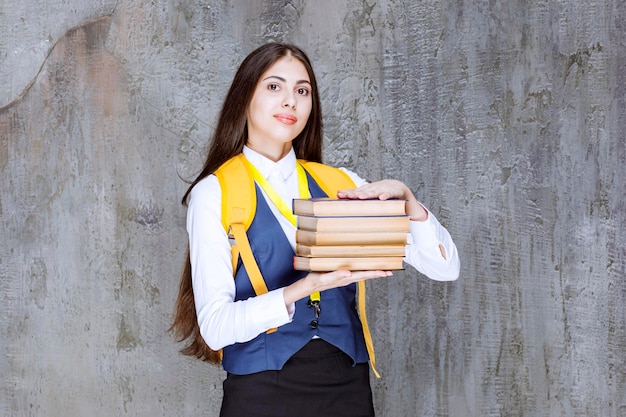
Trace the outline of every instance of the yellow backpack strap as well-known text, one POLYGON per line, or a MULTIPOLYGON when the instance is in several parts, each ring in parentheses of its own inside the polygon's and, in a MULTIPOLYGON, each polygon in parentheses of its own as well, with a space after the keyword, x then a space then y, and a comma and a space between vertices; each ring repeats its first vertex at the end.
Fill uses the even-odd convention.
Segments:
POLYGON ((222 194, 222 225, 227 233, 233 216, 233 208, 241 208, 243 212, 239 212, 237 220, 245 226, 246 230, 252 222, 256 205, 256 193, 254 183, 251 174, 247 172, 243 154, 239 154, 226 162, 221 166, 214 173, 219 181, 222 194))
POLYGON ((336 198, 338 192, 336 191, 355 188, 355 184, 349 176, 343 171, 337 168, 319 163, 301 160, 299 160, 302 165, 315 181, 329 197, 336 198))
MULTIPOLYGON (((241 159, 244 154, 239 154, 226 162, 214 172, 219 182, 222 194, 222 224, 226 233, 230 235, 230 227, 232 223, 233 214, 236 213, 236 220, 243 225, 245 231, 250 225, 254 215, 252 208, 256 207, 256 193, 254 188, 254 184, 245 167, 245 163, 241 159)), ((232 236, 229 236, 231 240, 232 266, 234 275, 239 255, 239 247, 233 243, 232 236)))
MULTIPOLYGON (((337 168, 318 163, 300 160, 300 162, 305 169, 322 189, 329 197, 336 198, 337 191, 347 189, 351 189, 356 187, 354 181, 343 171, 337 168)), ((367 350, 370 360, 371 367, 376 377, 381 378, 375 367, 375 355, 373 342, 366 315, 366 288, 365 281, 359 281, 357 284, 357 300, 359 317, 361 321, 367 350)))
POLYGON ((246 232, 252 223, 256 209, 256 192, 253 178, 246 165, 243 154, 239 154, 227 161, 214 172, 219 182, 222 193, 222 224, 231 242, 233 274, 237 271, 237 260, 241 257, 256 295, 266 294, 268 290, 255 259, 246 232))
POLYGON ((380 375, 376 369, 376 364, 374 348, 373 341, 369 327, 366 315, 366 288, 365 281, 359 281, 357 284, 358 293, 357 295, 359 315, 360 320, 362 325, 366 346, 370 360, 370 364, 376 378, 380 378, 380 375))
POLYGON ((233 219, 229 229, 229 237, 235 240, 235 245, 232 245, 237 248, 247 272, 256 295, 268 293, 268 289, 263 279, 253 254, 247 237, 246 230, 242 222, 237 216, 243 215, 243 211, 239 208, 233 208, 233 219))

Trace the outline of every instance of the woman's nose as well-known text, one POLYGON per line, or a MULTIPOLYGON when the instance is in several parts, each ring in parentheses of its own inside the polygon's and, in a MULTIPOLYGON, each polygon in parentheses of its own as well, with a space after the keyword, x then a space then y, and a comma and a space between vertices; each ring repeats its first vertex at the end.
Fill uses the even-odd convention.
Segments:
POLYGON ((286 93, 283 99, 283 106, 286 107, 290 107, 295 109, 296 105, 296 101, 295 97, 293 93, 286 93))

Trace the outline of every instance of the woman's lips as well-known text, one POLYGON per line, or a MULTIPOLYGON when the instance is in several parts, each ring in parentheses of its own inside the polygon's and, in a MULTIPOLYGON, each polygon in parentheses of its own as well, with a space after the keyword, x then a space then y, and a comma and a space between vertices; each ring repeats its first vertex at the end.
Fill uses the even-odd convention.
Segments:
POLYGON ((294 124, 297 122, 297 118, 295 116, 287 114, 277 114, 273 116, 282 123, 290 125, 294 124))

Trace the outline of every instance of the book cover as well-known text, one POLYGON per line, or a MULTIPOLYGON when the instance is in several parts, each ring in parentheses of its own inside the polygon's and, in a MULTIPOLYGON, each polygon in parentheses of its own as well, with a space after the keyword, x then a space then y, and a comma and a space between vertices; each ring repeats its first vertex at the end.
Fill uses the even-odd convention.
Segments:
POLYGON ((315 271, 333 271, 343 269, 355 271, 360 270, 396 270, 403 269, 403 258, 399 256, 397 257, 374 257, 370 258, 364 257, 313 258, 296 256, 294 259, 294 267, 296 270, 315 271))
POLYGON ((296 255, 307 257, 369 257, 392 256, 399 256, 403 257, 405 254, 405 245, 354 245, 332 246, 315 246, 297 244, 296 247, 296 255))
POLYGON ((406 245, 408 241, 408 232, 398 232, 317 232, 305 230, 296 230, 296 243, 309 246, 318 245, 406 245))
POLYGON ((328 216, 381 216, 406 215, 406 201, 398 199, 386 200, 370 199, 362 200, 327 198, 312 198, 308 199, 293 199, 293 211, 295 215, 328 216))
POLYGON ((299 229, 319 232, 332 231, 338 232, 342 231, 363 232, 369 231, 384 232, 402 231, 409 232, 409 217, 405 215, 396 216, 320 216, 299 215, 297 218, 297 225, 299 229))

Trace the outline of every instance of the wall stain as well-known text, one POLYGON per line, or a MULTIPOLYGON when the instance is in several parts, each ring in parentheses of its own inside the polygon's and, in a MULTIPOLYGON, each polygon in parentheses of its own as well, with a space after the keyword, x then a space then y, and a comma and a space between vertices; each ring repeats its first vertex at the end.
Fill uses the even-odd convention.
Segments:
POLYGON ((117 351, 123 350, 128 351, 134 350, 139 344, 140 346, 140 341, 126 321, 125 315, 122 315, 119 323, 118 324, 117 351))
POLYGON ((119 390, 122 397, 125 412, 128 412, 128 404, 133 401, 133 395, 135 390, 128 376, 120 377, 120 381, 118 385, 119 390))
POLYGON ((164 212, 164 207, 159 207, 152 203, 141 203, 129 211, 128 219, 136 223, 146 227, 155 228, 159 227, 163 218, 164 212))
POLYGON ((47 297, 47 283, 48 273, 46 264, 43 258, 38 257, 33 260, 30 266, 28 276, 29 281, 28 284, 30 298, 40 310, 43 310, 45 306, 45 301, 47 297))
POLYGON ((577 76, 583 75, 593 69, 593 67, 589 62, 592 54, 597 52, 600 53, 604 50, 600 42, 598 42, 590 47, 578 49, 576 52, 568 56, 562 56, 565 62, 563 76, 564 84, 572 73, 577 76))
POLYGON ((16 97, 3 107, 0 107, 0 114, 5 110, 14 106, 21 101, 35 84, 45 68, 48 61, 57 47, 61 44, 72 40, 79 32, 83 32, 86 36, 88 45, 101 45, 108 35, 108 30, 110 26, 112 15, 108 14, 85 22, 78 26, 70 29, 50 48, 46 57, 41 64, 37 73, 33 78, 16 97))

